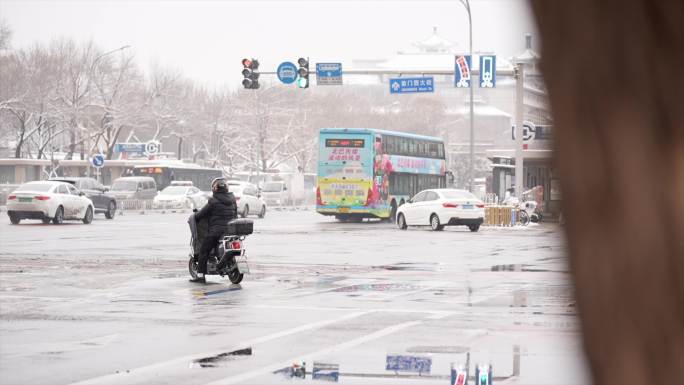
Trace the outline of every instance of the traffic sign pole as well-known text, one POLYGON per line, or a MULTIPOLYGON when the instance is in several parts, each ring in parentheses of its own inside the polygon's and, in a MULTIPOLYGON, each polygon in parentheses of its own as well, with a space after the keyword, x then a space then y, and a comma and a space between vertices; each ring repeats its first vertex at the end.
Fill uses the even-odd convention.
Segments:
POLYGON ((516 124, 515 147, 515 193, 519 200, 522 200, 523 178, 523 136, 522 132, 523 128, 523 119, 524 107, 523 103, 524 87, 523 89, 524 78, 523 65, 519 63, 516 66, 517 70, 516 83, 516 124))

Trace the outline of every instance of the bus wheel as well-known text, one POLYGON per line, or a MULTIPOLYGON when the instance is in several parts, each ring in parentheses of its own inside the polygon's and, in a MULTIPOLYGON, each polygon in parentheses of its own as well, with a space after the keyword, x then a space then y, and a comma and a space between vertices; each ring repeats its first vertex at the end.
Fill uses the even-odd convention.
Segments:
POLYGON ((335 219, 341 222, 345 222, 349 221, 349 217, 345 215, 335 215, 335 219))

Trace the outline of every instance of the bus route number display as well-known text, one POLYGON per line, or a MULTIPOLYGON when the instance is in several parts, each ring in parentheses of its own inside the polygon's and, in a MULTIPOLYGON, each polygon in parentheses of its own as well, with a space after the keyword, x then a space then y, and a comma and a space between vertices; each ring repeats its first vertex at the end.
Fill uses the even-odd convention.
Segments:
POLYGON ((364 139, 326 139, 325 144, 326 142, 326 147, 334 147, 355 148, 363 148, 365 144, 364 139))

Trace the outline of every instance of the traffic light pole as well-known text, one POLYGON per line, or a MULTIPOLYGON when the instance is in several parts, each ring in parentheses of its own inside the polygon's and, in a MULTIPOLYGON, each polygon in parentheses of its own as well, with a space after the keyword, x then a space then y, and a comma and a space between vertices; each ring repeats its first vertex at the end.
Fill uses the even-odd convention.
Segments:
MULTIPOLYGON (((455 70, 430 70, 426 71, 420 70, 344 70, 342 75, 396 75, 400 76, 405 75, 455 75, 455 70)), ((513 70, 496 70, 496 76, 515 76, 515 71, 513 70)), ((259 71, 259 75, 277 75, 277 71, 259 71)), ((471 75, 479 76, 479 70, 471 69, 471 75)), ((316 72, 313 71, 308 74, 316 76, 316 72)))

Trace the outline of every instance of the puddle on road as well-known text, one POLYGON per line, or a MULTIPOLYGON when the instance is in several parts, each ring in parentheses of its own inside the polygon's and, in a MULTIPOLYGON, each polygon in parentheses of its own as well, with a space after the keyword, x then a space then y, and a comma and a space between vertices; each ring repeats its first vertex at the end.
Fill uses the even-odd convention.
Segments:
POLYGON ((494 265, 489 268, 473 269, 470 271, 477 272, 542 272, 563 273, 567 274, 569 271, 560 270, 556 270, 540 268, 530 267, 534 265, 524 264, 504 264, 500 265, 494 265))
POLYGON ((407 352, 412 353, 421 353, 444 354, 458 354, 465 353, 470 351, 470 347, 460 346, 415 346, 407 349, 407 352))
POLYGON ((534 269, 527 267, 531 265, 521 264, 510 264, 508 265, 493 265, 490 269, 490 271, 503 271, 526 272, 547 272, 550 270, 542 269, 534 269))
POLYGON ((357 284, 355 285, 346 286, 331 290, 334 292, 347 292, 370 291, 390 292, 393 291, 413 291, 418 290, 423 288, 417 286, 406 284, 357 284))
POLYGON ((121 299, 119 300, 111 300, 112 303, 125 302, 131 302, 152 303, 158 303, 171 304, 174 302, 162 300, 157 300, 137 299, 121 299))
POLYGON ((247 348, 241 349, 229 352, 222 353, 217 355, 203 358, 193 361, 191 367, 197 365, 203 368, 210 368, 219 366, 223 363, 230 362, 245 356, 252 356, 253 352, 251 347, 247 348))
POLYGON ((153 278, 158 279, 180 278, 183 278, 187 276, 187 274, 178 273, 172 272, 168 272, 170 273, 161 273, 153 277, 153 278))
POLYGON ((437 270, 436 266, 439 264, 435 263, 427 263, 423 264, 411 263, 396 263, 398 264, 388 265, 373 266, 373 269, 381 269, 393 271, 435 271, 437 270))
POLYGON ((229 292, 242 290, 242 289, 241 285, 237 284, 236 284, 229 287, 221 289, 211 291, 195 290, 192 292, 195 297, 200 299, 208 297, 214 295, 221 294, 229 292))

